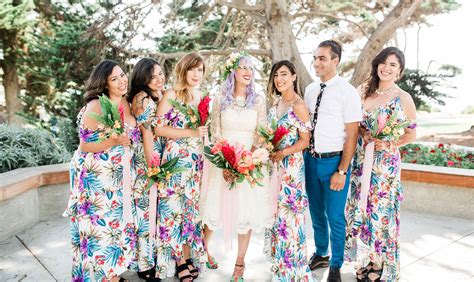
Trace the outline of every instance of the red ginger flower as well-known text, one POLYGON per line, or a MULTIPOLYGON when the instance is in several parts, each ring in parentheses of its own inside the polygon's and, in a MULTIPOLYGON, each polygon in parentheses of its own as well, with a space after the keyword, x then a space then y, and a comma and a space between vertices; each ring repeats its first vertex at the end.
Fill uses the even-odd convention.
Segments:
POLYGON ((205 125, 209 116, 209 107, 211 99, 208 95, 201 100, 198 106, 198 110, 200 119, 200 125, 203 126, 205 125))
POLYGON ((275 131, 274 137, 272 141, 273 145, 278 145, 281 140, 282 140, 285 135, 289 133, 289 130, 285 127, 283 126, 279 126, 275 131))
POLYGON ((233 168, 235 168, 236 164, 236 157, 234 149, 232 146, 226 143, 227 144, 223 144, 222 147, 221 151, 225 159, 230 163, 233 168))

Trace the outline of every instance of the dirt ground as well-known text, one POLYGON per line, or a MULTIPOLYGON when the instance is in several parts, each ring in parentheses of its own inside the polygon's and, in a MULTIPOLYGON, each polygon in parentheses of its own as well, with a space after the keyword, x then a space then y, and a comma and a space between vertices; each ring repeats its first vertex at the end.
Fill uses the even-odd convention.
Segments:
POLYGON ((463 146, 474 147, 474 126, 472 126, 470 130, 458 133, 447 133, 433 134, 416 139, 419 141, 425 141, 441 143, 446 144, 453 144, 463 146))

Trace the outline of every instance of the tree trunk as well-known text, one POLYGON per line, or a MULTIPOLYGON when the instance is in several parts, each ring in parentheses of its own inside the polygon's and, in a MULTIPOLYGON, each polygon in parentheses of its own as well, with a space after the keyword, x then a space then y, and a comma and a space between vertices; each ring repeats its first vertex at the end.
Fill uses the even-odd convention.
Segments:
POLYGON ((312 82, 312 78, 306 69, 304 64, 301 59, 301 57, 296 44, 296 39, 292 31, 292 24, 289 17, 286 0, 264 0, 265 9, 266 25, 268 34, 268 38, 271 45, 272 58, 273 64, 281 60, 288 60, 294 63, 297 73, 299 81, 299 94, 304 95, 303 91, 308 84, 312 82))
POLYGON ((351 79, 351 84, 356 87, 368 78, 370 71, 372 59, 381 51, 386 43, 394 36, 396 31, 399 27, 403 26, 406 21, 415 11, 421 3, 421 0, 400 0, 398 4, 393 9, 378 26, 372 34, 359 55, 353 75, 351 79))
POLYGON ((3 49, 4 59, 0 61, 0 66, 3 70, 2 80, 5 92, 6 108, 6 119, 9 124, 22 124, 22 118, 15 114, 21 110, 21 102, 19 98, 19 81, 16 66, 17 68, 17 59, 15 51, 14 53, 17 37, 17 30, 0 30, 0 40, 3 44, 3 49))

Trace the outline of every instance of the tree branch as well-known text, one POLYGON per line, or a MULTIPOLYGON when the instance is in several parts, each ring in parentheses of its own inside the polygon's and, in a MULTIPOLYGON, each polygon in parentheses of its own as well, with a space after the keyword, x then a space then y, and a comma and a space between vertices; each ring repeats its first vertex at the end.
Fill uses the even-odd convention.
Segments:
MULTIPOLYGON (((189 53, 188 51, 182 51, 170 53, 155 52, 139 51, 128 51, 116 46, 113 47, 116 48, 129 55, 136 56, 148 56, 166 59, 170 59, 179 58, 189 53)), ((210 56, 214 55, 219 56, 227 56, 231 54, 234 50, 225 49, 227 50, 203 50, 197 51, 200 55, 205 56, 210 56)), ((252 55, 259 56, 266 56, 270 57, 272 53, 268 50, 260 49, 245 49, 247 50, 242 50, 252 55)))
POLYGON ((220 0, 216 0, 216 4, 219 4, 227 6, 227 7, 236 9, 241 11, 248 12, 264 12, 264 6, 261 4, 257 4, 252 6, 250 5, 244 4, 243 2, 239 3, 236 3, 236 1, 228 2, 220 0))
POLYGON ((265 22, 265 17, 259 13, 261 13, 265 11, 265 7, 261 4, 251 5, 244 4, 243 1, 238 1, 226 2, 219 0, 217 0, 216 3, 227 7, 233 9, 237 9, 235 10, 241 11, 255 19, 263 23, 265 22))
POLYGON ((312 17, 320 17, 331 18, 336 20, 345 21, 358 27, 362 32, 367 39, 369 38, 369 35, 364 29, 361 25, 354 21, 350 20, 346 18, 338 17, 334 15, 326 13, 314 12, 300 12, 302 13, 297 13, 289 17, 292 19, 295 19, 301 17, 307 17, 305 18, 312 17))

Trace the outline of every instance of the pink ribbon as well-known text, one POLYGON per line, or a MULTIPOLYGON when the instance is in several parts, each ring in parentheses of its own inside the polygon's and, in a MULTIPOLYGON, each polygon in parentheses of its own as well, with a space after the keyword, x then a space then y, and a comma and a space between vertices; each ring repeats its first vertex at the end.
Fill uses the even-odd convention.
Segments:
POLYGON ((132 211, 132 194, 131 175, 130 163, 131 159, 130 154, 130 148, 126 146, 124 148, 124 153, 122 163, 123 161, 123 172, 122 170, 123 176, 123 220, 126 222, 133 222, 132 211))
POLYGON ((375 144, 374 142, 371 142, 366 145, 364 158, 360 192, 360 209, 365 214, 367 206, 368 194, 370 189, 371 181, 371 177, 373 164, 375 144))
POLYGON ((234 211, 237 207, 236 202, 236 191, 237 187, 231 190, 228 189, 228 187, 222 187, 223 190, 221 194, 222 199, 221 204, 221 218, 223 225, 223 232, 225 252, 227 253, 232 247, 232 232, 234 225, 234 211))
MULTIPOLYGON (((156 226, 157 206, 157 187, 156 182, 151 186, 150 190, 149 201, 149 232, 150 238, 154 241, 155 241, 156 235, 156 226)), ((153 252, 153 248, 151 248, 149 252, 153 252)))
POLYGON ((278 197, 281 181, 281 174, 279 170, 279 163, 273 163, 272 174, 271 173, 270 184, 270 210, 275 216, 277 215, 278 201, 278 197))
MULTIPOLYGON (((209 180, 209 171, 210 167, 209 162, 203 155, 203 170, 201 182, 200 193, 200 199, 204 200, 207 197, 208 187, 210 185, 209 180)), ((204 136, 204 146, 208 146, 210 142, 209 143, 208 135, 204 136)), ((203 201, 200 201, 200 206, 203 206, 203 201)))

